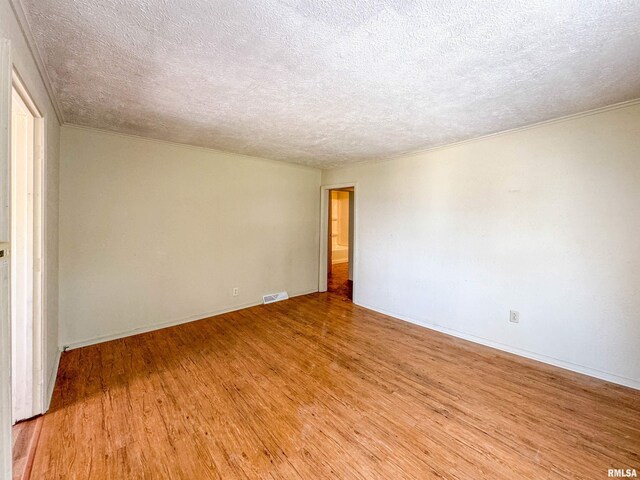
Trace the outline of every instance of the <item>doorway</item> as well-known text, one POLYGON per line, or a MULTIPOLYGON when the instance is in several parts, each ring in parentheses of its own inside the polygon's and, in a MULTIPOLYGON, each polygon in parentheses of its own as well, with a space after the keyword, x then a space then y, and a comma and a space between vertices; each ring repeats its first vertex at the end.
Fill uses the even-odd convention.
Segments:
POLYGON ((349 301, 353 301, 354 287, 356 240, 355 232, 356 208, 356 193, 354 184, 322 187, 321 200, 322 210, 320 272, 319 291, 327 291, 349 301))
POLYGON ((43 243, 42 213, 43 185, 43 118, 16 72, 14 72, 11 101, 11 121, 10 226, 10 264, 11 378, 12 405, 11 418, 13 424, 44 412, 44 400, 43 283, 42 255, 43 243))

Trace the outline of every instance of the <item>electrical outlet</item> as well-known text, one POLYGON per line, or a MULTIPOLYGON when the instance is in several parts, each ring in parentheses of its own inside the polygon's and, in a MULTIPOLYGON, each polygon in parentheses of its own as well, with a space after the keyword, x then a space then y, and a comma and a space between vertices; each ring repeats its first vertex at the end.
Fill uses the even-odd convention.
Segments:
POLYGON ((232 291, 232 295, 234 296, 238 296, 239 295, 239 291, 238 287, 234 287, 232 291))
POLYGON ((520 315, 519 317, 519 312, 514 310, 511 310, 510 313, 509 321, 512 323, 519 323, 520 315))

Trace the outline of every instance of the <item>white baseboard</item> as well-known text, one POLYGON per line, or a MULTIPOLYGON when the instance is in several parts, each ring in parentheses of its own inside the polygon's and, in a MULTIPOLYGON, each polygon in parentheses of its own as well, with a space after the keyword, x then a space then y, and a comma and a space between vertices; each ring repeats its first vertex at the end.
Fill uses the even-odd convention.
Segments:
MULTIPOLYGON (((482 345, 561 368, 624 386, 640 390, 640 381, 569 362, 552 357, 511 346, 473 335, 468 334, 452 329, 391 312, 375 307, 359 303, 355 300, 356 304, 364 308, 420 326, 426 328, 482 345)), ((258 305, 263 302, 254 302, 247 304, 241 305, 202 314, 114 333, 67 344, 63 349, 70 350, 156 330, 204 319, 258 305)), ((60 358, 60 354, 58 354, 55 367, 49 380, 47 395, 47 410, 52 396, 60 358)), ((318 292, 318 289, 291 294, 290 298, 318 292)))
POLYGON ((47 388, 46 393, 44 409, 44 412, 48 411, 51 401, 57 377, 61 355, 61 351, 58 350, 55 361, 54 367, 49 376, 46 388, 47 388))
MULTIPOLYGON (((60 347, 61 351, 71 350, 83 347, 144 333, 204 319, 254 306, 261 305, 263 301, 258 301, 226 308, 182 318, 135 328, 110 334, 103 335, 88 339, 67 343, 60 347)), ((289 298, 318 292, 317 288, 312 290, 291 294, 289 298)))
POLYGON ((475 336, 427 322, 418 320, 381 309, 363 304, 357 304, 360 306, 379 313, 389 316, 426 328, 469 341, 534 360, 571 371, 635 389, 640 390, 640 381, 569 362, 545 355, 514 347, 487 339, 482 337, 475 336))

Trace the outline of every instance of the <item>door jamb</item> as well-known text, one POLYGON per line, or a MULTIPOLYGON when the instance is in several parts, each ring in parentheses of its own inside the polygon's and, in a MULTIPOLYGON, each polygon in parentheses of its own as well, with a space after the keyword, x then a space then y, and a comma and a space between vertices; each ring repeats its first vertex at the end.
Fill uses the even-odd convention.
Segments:
POLYGON ((33 359, 32 412, 34 416, 45 412, 47 403, 46 394, 46 338, 47 334, 46 327, 46 260, 45 244, 46 232, 46 210, 45 206, 46 192, 46 170, 45 151, 46 127, 45 120, 16 69, 12 69, 12 86, 34 118, 33 170, 34 174, 33 197, 33 299, 33 359))
MULTIPOLYGON (((0 283, 6 283, 6 292, 0 292, 0 308, 4 311, 0 313, 0 478, 12 478, 12 442, 11 423, 12 419, 11 394, 11 338, 10 293, 9 258, 4 263, 0 273, 4 278, 0 279, 0 283)), ((10 255, 10 220, 9 216, 10 188, 9 184, 10 162, 10 142, 9 138, 11 115, 11 42, 0 37, 0 214, 0 248, 5 251, 5 256, 10 255)))

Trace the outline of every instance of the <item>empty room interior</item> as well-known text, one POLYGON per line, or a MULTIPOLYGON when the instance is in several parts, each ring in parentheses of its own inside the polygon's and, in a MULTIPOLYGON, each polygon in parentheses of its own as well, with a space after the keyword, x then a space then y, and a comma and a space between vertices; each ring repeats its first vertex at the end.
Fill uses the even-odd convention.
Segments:
POLYGON ((196 0, 0 0, 0 479, 593 479, 638 477, 640 467, 640 2, 633 0, 438 1, 390 0, 250 0, 243 2, 196 0))

